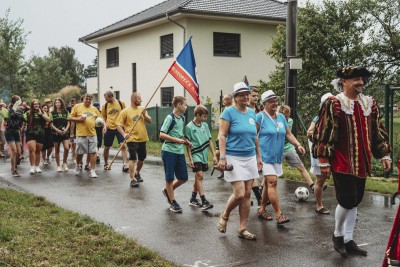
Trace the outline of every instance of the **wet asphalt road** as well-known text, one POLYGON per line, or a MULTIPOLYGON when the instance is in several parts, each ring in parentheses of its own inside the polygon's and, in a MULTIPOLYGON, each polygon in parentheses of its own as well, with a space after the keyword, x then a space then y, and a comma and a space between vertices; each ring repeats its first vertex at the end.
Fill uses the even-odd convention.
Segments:
POLYGON ((305 184, 281 179, 278 182, 278 191, 282 210, 292 221, 279 229, 274 221, 261 221, 256 217, 257 208, 252 206, 247 228, 258 237, 256 241, 241 240, 237 237, 238 223, 238 213, 236 209, 231 215, 226 235, 219 233, 216 228, 219 216, 222 211, 231 192, 230 185, 207 173, 205 177, 205 190, 207 198, 215 207, 207 212, 188 206, 193 180, 192 172, 189 181, 176 190, 176 199, 183 209, 183 214, 175 214, 169 211, 169 206, 161 192, 164 185, 164 172, 158 158, 149 157, 141 173, 144 181, 139 188, 129 188, 129 175, 121 172, 121 160, 116 160, 111 171, 104 171, 101 165, 97 165, 98 179, 89 178, 86 170, 79 176, 74 176, 72 166, 68 173, 57 173, 54 160, 49 168, 42 167, 43 174, 29 175, 29 164, 25 160, 18 169, 22 177, 14 178, 9 173, 9 162, 0 161, 0 178, 33 194, 43 196, 48 200, 66 209, 90 216, 96 220, 110 225, 118 232, 136 240, 141 244, 157 252, 163 257, 172 261, 181 266, 365 266, 381 266, 388 238, 398 204, 391 207, 389 197, 367 192, 358 210, 358 218, 355 234, 355 241, 369 252, 367 257, 357 256, 342 258, 333 249, 331 237, 334 226, 334 211, 336 203, 332 186, 325 191, 324 200, 325 207, 331 210, 331 215, 325 216, 316 214, 313 195, 305 202, 297 202, 293 195, 296 188, 305 184))

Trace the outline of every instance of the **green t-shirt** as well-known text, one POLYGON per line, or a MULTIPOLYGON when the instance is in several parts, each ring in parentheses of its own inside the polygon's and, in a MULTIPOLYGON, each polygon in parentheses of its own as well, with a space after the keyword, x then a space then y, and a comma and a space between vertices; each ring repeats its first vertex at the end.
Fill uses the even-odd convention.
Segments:
POLYGON ((7 124, 5 131, 7 133, 12 134, 19 133, 24 120, 24 117, 23 112, 21 109, 17 109, 17 111, 15 111, 12 109, 5 109, 4 112, 4 119, 6 120, 7 124))
POLYGON ((188 139, 192 142, 193 146, 191 150, 192 157, 194 162, 201 162, 206 165, 208 162, 209 141, 211 138, 211 134, 207 123, 202 122, 200 126, 196 125, 192 120, 186 127, 186 131, 185 135, 187 139, 188 139))
POLYGON ((26 134, 38 136, 39 135, 44 135, 44 130, 46 123, 46 122, 38 113, 34 112, 33 115, 32 123, 30 123, 30 113, 29 111, 24 114, 24 118, 27 126, 26 130, 26 134))
POLYGON ((5 113, 6 109, 5 108, 1 108, 3 109, 0 109, 0 128, 3 123, 5 117, 5 113))
MULTIPOLYGON (((170 136, 176 138, 181 138, 183 137, 183 133, 184 121, 182 116, 179 117, 179 118, 175 116, 175 124, 171 131, 167 134, 170 136)), ((184 145, 182 144, 174 143, 176 142, 165 141, 162 146, 162 150, 177 154, 184 154, 184 145)), ((166 133, 172 121, 172 117, 168 114, 164 121, 160 131, 166 133)))
MULTIPOLYGON (((284 150, 283 152, 286 152, 295 150, 295 148, 285 137, 284 150)), ((293 119, 289 118, 288 121, 288 126, 291 131, 292 129, 293 123, 293 119)))

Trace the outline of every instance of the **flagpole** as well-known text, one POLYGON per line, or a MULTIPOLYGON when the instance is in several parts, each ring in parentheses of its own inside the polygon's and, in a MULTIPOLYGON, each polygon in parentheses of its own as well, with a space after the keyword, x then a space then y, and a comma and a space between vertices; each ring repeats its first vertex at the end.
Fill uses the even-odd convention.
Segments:
MULTIPOLYGON (((111 167, 117 156, 122 148, 125 144, 130 135, 138 122, 140 118, 138 118, 133 125, 127 136, 124 139, 123 143, 121 143, 119 148, 113 158, 110 164, 109 165, 108 169, 111 170, 111 167)), ((148 101, 145 106, 140 116, 143 116, 144 118, 144 112, 145 112, 147 107, 150 103, 153 98, 163 82, 166 78, 169 73, 168 70, 167 72, 157 87, 148 101)))

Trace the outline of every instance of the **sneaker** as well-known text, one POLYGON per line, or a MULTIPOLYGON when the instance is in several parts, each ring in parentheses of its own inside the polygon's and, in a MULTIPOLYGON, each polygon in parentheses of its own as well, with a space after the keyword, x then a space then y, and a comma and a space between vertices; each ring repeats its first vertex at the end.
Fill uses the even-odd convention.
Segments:
POLYGON ((97 178, 98 177, 95 171, 93 170, 94 171, 90 171, 89 177, 92 178, 97 178))
POLYGON ((82 170, 82 165, 78 165, 79 170, 82 170))
POLYGON ((35 169, 36 168, 32 166, 30 169, 30 175, 32 175, 36 173, 35 169))
POLYGON ((39 166, 37 166, 36 165, 35 170, 37 173, 42 173, 42 171, 39 166))
POLYGON ((74 175, 77 176, 80 174, 81 171, 78 166, 74 171, 74 175))
POLYGON ((90 169, 89 165, 85 165, 84 170, 89 171, 90 169))
POLYGON ((169 199, 168 193, 166 188, 163 188, 162 191, 163 195, 166 197, 168 204, 171 204, 170 197, 169 199))
POLYGON ((224 172, 221 172, 219 176, 216 177, 219 179, 225 178, 224 177, 224 172))
POLYGON ((69 169, 67 165, 67 163, 63 163, 62 167, 64 171, 68 171, 69 169))
POLYGON ((182 209, 178 203, 175 200, 171 203, 170 210, 171 211, 175 213, 181 213, 182 211, 182 209))
POLYGON ((62 172, 62 170, 61 166, 57 166, 57 172, 62 172))
POLYGON ((204 211, 208 210, 213 208, 213 205, 206 200, 202 203, 202 205, 201 210, 204 211))
POLYGON ((98 155, 96 158, 96 164, 100 164, 100 157, 98 155))
POLYGON ((129 167, 128 167, 125 165, 123 165, 122 170, 122 172, 129 173, 129 167))
POLYGON ((20 176, 17 170, 16 170, 12 171, 13 178, 14 177, 20 177, 20 176))
POLYGON ((199 200, 195 198, 196 199, 190 199, 189 205, 192 206, 197 207, 201 207, 202 205, 199 200))
POLYGON ((131 180, 130 185, 130 187, 139 187, 139 182, 136 180, 131 180))
POLYGON ((48 163, 44 158, 43 163, 44 166, 48 165, 48 163))
POLYGON ((140 175, 141 174, 135 174, 134 176, 138 182, 143 182, 143 180, 140 175))
POLYGON ((313 194, 314 194, 314 193, 315 187, 314 189, 315 185, 313 182, 310 186, 309 186, 313 194))

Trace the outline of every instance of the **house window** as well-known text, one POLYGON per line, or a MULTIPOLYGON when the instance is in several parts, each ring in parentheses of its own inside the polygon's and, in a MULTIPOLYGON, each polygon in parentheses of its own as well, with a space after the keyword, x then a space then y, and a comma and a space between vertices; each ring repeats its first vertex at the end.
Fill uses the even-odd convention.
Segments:
POLYGON ((114 67, 118 67, 119 65, 119 49, 118 47, 114 47, 116 48, 107 49, 107 68, 114 67))
POLYGON ((132 92, 137 92, 137 76, 136 63, 132 63, 132 92))
POLYGON ((171 107, 172 105, 172 100, 174 96, 174 87, 162 87, 161 90, 161 106, 166 107, 171 107))
POLYGON ((118 99, 119 101, 120 97, 120 92, 118 91, 114 91, 115 100, 116 99, 118 99))
POLYGON ((221 56, 236 57, 240 57, 240 34, 226 33, 214 32, 213 34, 213 38, 214 56, 221 56))
POLYGON ((173 34, 169 34, 160 37, 161 51, 160 59, 166 58, 170 58, 173 57, 173 34))

